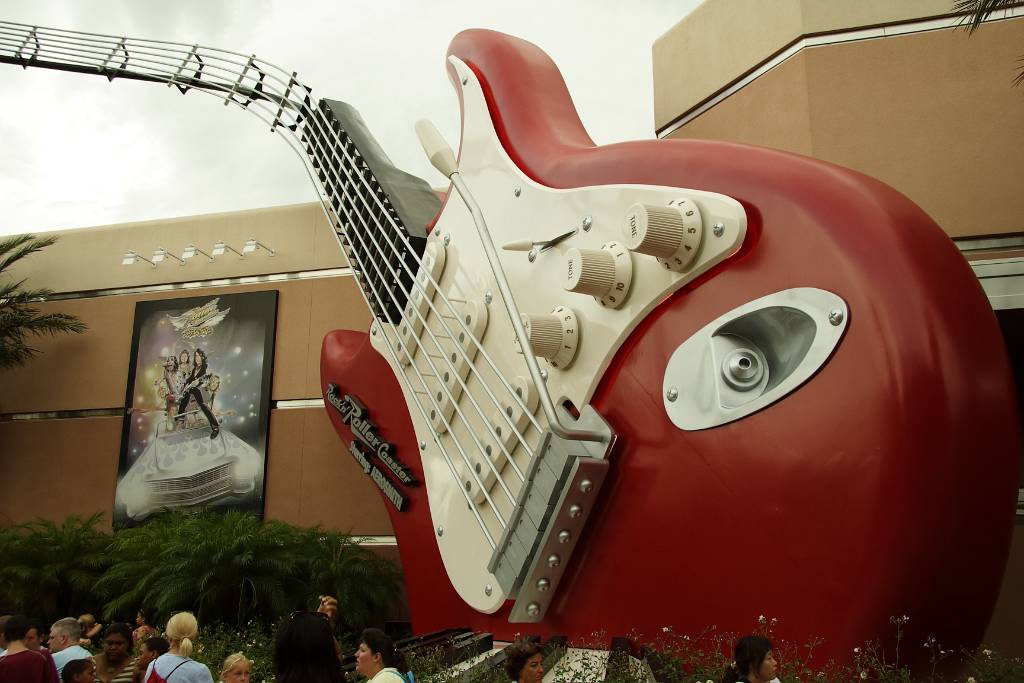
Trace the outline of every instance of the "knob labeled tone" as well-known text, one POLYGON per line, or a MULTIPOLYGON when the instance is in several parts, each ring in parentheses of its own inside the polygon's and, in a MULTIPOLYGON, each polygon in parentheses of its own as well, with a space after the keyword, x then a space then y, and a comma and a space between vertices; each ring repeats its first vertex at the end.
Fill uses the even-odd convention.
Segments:
POLYGON ((579 331, 575 314, 568 307, 560 306, 547 315, 524 315, 522 319, 532 352, 537 356, 547 360, 553 368, 566 368, 574 359, 579 341, 579 331))
POLYGON ((641 203, 635 204, 627 211, 623 225, 624 244, 630 250, 656 257, 667 268, 679 271, 685 269, 695 258, 702 239, 703 226, 699 209, 690 199, 671 200, 667 207, 641 203))
POLYGON ((566 274, 562 284, 567 291, 590 295, 598 299, 601 305, 616 308, 622 304, 630 286, 632 275, 632 262, 630 252, 622 244, 610 242, 597 249, 571 249, 566 252, 566 274))

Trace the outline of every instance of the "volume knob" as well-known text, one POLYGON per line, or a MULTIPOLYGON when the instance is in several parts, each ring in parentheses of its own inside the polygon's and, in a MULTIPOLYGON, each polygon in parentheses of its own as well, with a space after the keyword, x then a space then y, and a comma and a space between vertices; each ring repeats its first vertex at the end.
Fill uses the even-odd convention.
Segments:
POLYGON ((532 352, 538 357, 546 359, 554 368, 563 368, 568 366, 574 358, 579 341, 579 331, 575 314, 568 307, 560 306, 547 315, 524 315, 522 319, 532 352))
POLYGON ((702 239, 703 227, 699 208, 690 199, 673 200, 668 206, 659 206, 640 203, 633 205, 627 212, 623 226, 624 245, 631 250, 656 257, 667 268, 678 271, 685 270, 695 258, 702 239))
POLYGON ((622 304, 631 283, 632 271, 631 253, 621 244, 614 242, 604 244, 600 250, 572 248, 566 252, 566 278, 563 282, 564 288, 568 291, 590 295, 598 299, 601 305, 616 308, 622 304))

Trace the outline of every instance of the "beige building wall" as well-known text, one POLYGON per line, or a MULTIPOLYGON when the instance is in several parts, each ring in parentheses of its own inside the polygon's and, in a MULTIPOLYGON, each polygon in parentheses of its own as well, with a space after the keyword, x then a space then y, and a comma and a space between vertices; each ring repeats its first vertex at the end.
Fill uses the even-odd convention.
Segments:
POLYGON ((752 33, 748 20, 727 19, 723 11, 741 2, 705 2, 702 7, 655 43, 656 120, 660 130, 670 138, 722 139, 794 151, 856 169, 890 184, 918 203, 953 237, 1004 234, 1024 231, 1024 196, 1018 180, 1024 176, 1024 119, 1021 115, 1024 89, 1012 87, 1024 39, 1024 16, 985 24, 973 37, 959 29, 922 30, 930 24, 917 22, 921 30, 833 43, 829 34, 816 36, 823 44, 804 47, 790 54, 784 49, 821 31, 857 31, 858 27, 920 16, 947 4, 926 2, 884 3, 901 9, 873 14, 867 11, 874 3, 782 2, 775 20, 764 19, 763 31, 752 33), (742 49, 729 65, 703 59, 708 34, 720 35, 733 31, 742 49), (738 88, 737 77, 785 57, 766 72, 738 88), (706 110, 701 109, 713 95, 726 96, 706 110), (720 22, 717 33, 709 28, 711 20, 720 22))
POLYGON ((304 526, 317 525, 358 535, 391 536, 393 532, 383 500, 334 431, 323 407, 281 408, 276 402, 320 400, 319 351, 324 335, 334 329, 368 330, 371 318, 318 204, 305 205, 86 229, 61 233, 57 244, 21 262, 14 276, 29 278, 28 286, 50 288, 69 297, 41 303, 40 310, 74 313, 90 326, 85 334, 38 338, 32 343, 42 354, 30 363, 0 376, 0 526, 41 518, 59 520, 71 514, 86 516, 101 510, 109 529, 113 507, 135 306, 140 301, 268 290, 278 291, 277 317, 265 490, 265 517, 304 526), (228 252, 211 263, 201 255, 180 266, 171 258, 154 268, 144 262, 121 266, 122 254, 131 249, 148 258, 158 246, 178 255, 191 242, 208 252, 219 239, 238 249, 251 237, 274 249, 274 257, 261 250, 242 259, 228 252))

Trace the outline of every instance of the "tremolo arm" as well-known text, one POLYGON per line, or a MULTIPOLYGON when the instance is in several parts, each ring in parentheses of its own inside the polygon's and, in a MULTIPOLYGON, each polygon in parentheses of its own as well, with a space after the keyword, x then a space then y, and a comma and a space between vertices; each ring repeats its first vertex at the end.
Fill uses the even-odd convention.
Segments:
POLYGON ((608 464, 606 458, 616 435, 609 425, 589 404, 581 407, 574 425, 566 426, 562 419, 573 419, 567 412, 556 408, 547 389, 544 376, 534 355, 528 351, 531 347, 522 317, 481 210, 458 170, 453 152, 431 122, 422 119, 415 127, 426 153, 435 167, 449 179, 470 212, 495 282, 507 310, 548 424, 529 466, 507 525, 493 552, 487 567, 507 594, 516 596, 516 602, 510 615, 511 622, 530 622, 542 619, 606 474, 608 464))

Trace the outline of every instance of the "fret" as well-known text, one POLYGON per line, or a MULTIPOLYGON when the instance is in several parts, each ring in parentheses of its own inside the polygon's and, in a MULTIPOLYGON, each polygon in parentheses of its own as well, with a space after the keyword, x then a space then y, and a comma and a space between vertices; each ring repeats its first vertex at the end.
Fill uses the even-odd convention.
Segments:
POLYGON ((285 109, 284 103, 287 101, 290 95, 292 87, 297 83, 296 79, 297 73, 293 71, 289 79, 288 83, 282 96, 270 130, 272 133, 276 132, 276 127, 281 124, 281 116, 285 109))
MULTIPOLYGON (((176 86, 184 95, 187 91, 189 86, 182 86, 178 84, 178 79, 187 64, 191 61, 193 57, 197 57, 197 49, 198 45, 194 44, 189 53, 182 61, 168 83, 167 87, 176 86)), ((199 59, 199 68, 196 72, 195 76, 197 80, 202 69, 202 63, 199 59)))
MULTIPOLYGON (((31 31, 26 35, 25 39, 17 49, 15 53, 16 56, 23 59, 21 52, 27 45, 30 40, 34 40, 35 44, 35 52, 33 57, 25 60, 27 62, 36 59, 40 50, 40 45, 36 31, 37 31, 37 27, 33 27, 31 31)), ((26 63, 21 66, 27 69, 28 64, 26 63)))
MULTIPOLYGON (((123 70, 128 63, 129 59, 128 53, 125 47, 126 37, 122 37, 119 42, 111 51, 98 69, 101 73, 105 71, 107 67, 107 65, 117 52, 119 49, 124 52, 125 58, 120 68, 123 70)), ((114 77, 113 75, 107 75, 108 80, 112 81, 114 77)))
POLYGON ((251 67, 255 58, 255 54, 251 55, 245 67, 239 75, 234 85, 224 101, 225 106, 232 102, 239 104, 234 99, 234 95, 240 85, 245 77, 246 74, 251 67))

